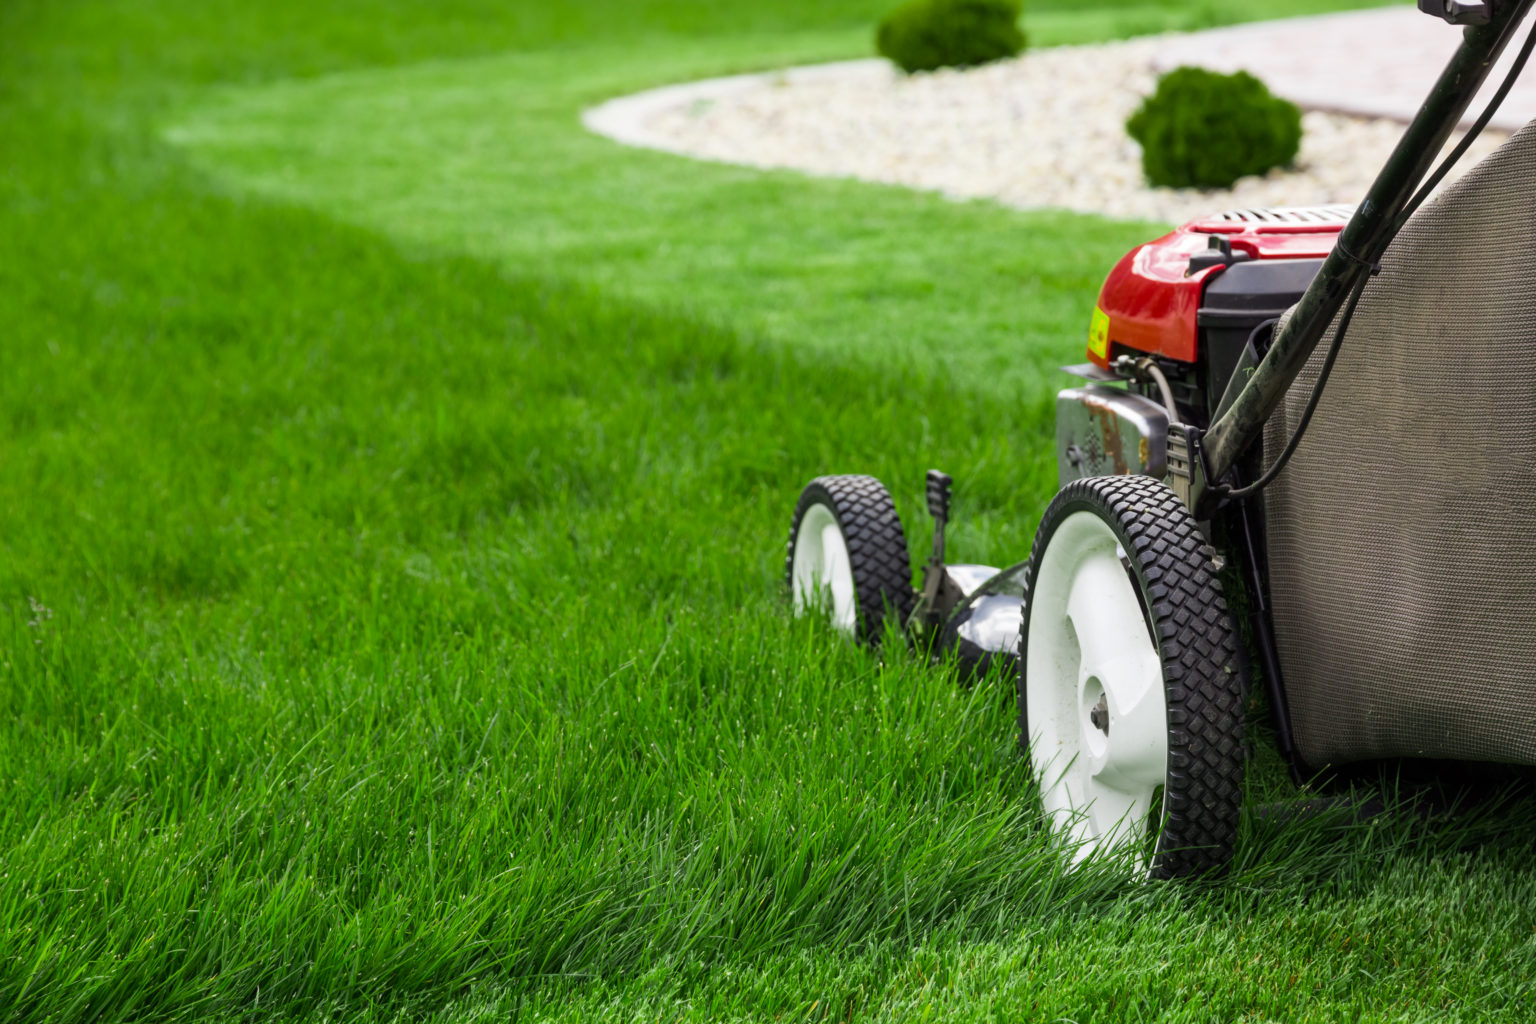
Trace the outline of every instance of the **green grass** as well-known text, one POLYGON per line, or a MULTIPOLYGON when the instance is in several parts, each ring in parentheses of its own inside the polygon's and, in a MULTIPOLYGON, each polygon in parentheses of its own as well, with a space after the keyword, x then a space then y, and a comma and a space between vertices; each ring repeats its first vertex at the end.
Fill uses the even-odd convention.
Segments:
MULTIPOLYGON (((891 481, 915 544, 921 543, 921 470, 941 464, 961 480, 955 555, 999 562, 1022 556, 1051 485, 1048 368, 1081 352, 1086 311, 1108 261, 1151 229, 1082 217, 1014 212, 877 188, 689 163, 589 139, 574 121, 584 103, 678 77, 864 53, 880 2, 589 0, 579 3, 12 3, 0 10, 0 996, 0 1020, 578 1019, 1443 1020, 1516 1018, 1536 997, 1536 906, 1527 805, 1449 825, 1422 826, 1404 810, 1369 824, 1247 822, 1233 877, 1222 884, 1128 889, 1109 876, 1066 877, 1041 833, 1017 757, 1006 681, 958 691, 949 675, 896 652, 882 662, 786 615, 777 590, 788 511, 803 480, 821 471, 869 470, 891 481)), ((1036 41, 1076 40, 1306 9, 1304 5, 1037 4, 1030 21, 1036 41)), ((1284 789, 1261 770, 1255 793, 1284 789)))

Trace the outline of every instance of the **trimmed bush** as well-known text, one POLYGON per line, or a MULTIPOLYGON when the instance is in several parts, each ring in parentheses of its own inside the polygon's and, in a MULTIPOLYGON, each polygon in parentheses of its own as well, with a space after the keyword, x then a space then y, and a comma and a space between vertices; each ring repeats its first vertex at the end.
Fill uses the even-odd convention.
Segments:
POLYGON ((1300 110, 1295 104, 1274 96, 1260 80, 1245 72, 1228 75, 1194 67, 1182 67, 1161 76, 1156 89, 1126 123, 1127 132, 1142 146, 1142 164, 1147 180, 1153 185, 1177 187, 1226 188, 1245 175, 1260 174, 1294 162, 1302 135, 1300 110))
POLYGON ((965 67, 1011 57, 1024 50, 1026 39, 1018 24, 1022 9, 1020 0, 912 0, 890 13, 878 26, 877 51, 908 73, 946 67, 965 67))

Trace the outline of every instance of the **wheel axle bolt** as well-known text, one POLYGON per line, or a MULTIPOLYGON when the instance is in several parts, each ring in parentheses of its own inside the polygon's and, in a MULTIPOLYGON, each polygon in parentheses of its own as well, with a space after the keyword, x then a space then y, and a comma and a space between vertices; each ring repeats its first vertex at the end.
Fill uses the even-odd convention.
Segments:
POLYGON ((1107 706, 1107 696, 1104 696, 1090 711, 1089 716, 1091 724, 1107 736, 1109 731, 1109 714, 1107 706))

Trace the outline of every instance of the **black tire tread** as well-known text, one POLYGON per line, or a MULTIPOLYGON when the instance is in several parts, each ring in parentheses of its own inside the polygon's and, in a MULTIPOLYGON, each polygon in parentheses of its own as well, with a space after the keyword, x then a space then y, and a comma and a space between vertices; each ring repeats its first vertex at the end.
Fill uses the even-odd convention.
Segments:
MULTIPOLYGON (((1169 759, 1163 802, 1163 827, 1150 872, 1155 879, 1205 874, 1220 870, 1231 860, 1238 827, 1244 778, 1246 681, 1238 641, 1207 542, 1190 512, 1166 484, 1150 477, 1125 475, 1077 480, 1061 490, 1044 515, 1031 557, 1025 590, 1037 571, 1044 543, 1064 517, 1078 510, 1095 511, 1114 528, 1132 564, 1162 659, 1168 709, 1169 759)), ((1028 743, 1024 696, 1025 658, 1021 657, 1018 690, 1021 743, 1028 743)), ((1020 646, 1027 642, 1028 610, 1020 646)))
POLYGON ((857 635, 860 642, 875 643, 882 637, 887 615, 894 615, 898 627, 904 626, 916 601, 906 539, 893 501, 886 487, 877 478, 866 475, 831 475, 814 478, 802 492, 793 516, 786 553, 785 580, 792 587, 795 540, 804 514, 814 503, 828 505, 842 530, 847 544, 857 603, 857 635))

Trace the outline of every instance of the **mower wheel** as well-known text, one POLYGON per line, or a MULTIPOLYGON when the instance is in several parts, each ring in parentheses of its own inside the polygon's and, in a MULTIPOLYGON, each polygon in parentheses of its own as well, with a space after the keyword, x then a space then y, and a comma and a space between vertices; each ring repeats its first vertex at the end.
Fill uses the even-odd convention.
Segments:
POLYGON ((833 627, 866 643, 878 642, 888 619, 903 627, 915 601, 906 539, 890 495, 880 480, 864 475, 819 476, 805 487, 796 506, 789 537, 786 576, 796 615, 813 608, 827 615, 833 627))
POLYGON ((1168 486, 1148 476, 1115 476, 1076 480, 1061 491, 1049 507, 1036 536, 1027 577, 1018 702, 1020 732, 1052 826, 1072 845, 1074 863, 1095 853, 1128 854, 1154 879, 1199 874, 1221 868, 1230 859, 1238 825, 1244 766, 1244 682, 1235 634, 1208 546, 1192 515, 1168 486))

